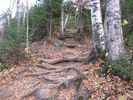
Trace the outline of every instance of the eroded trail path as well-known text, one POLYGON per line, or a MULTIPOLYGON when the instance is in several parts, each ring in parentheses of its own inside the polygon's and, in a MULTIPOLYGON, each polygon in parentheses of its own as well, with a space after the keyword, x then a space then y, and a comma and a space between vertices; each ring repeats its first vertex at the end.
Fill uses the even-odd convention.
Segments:
POLYGON ((80 69, 83 59, 88 57, 90 50, 91 52, 92 45, 91 41, 86 39, 86 43, 82 44, 71 36, 66 33, 64 38, 66 38, 63 44, 65 45, 61 46, 54 46, 53 44, 47 43, 42 47, 41 48, 38 46, 39 49, 33 57, 36 62, 33 63, 33 65, 27 66, 22 66, 24 65, 15 68, 14 70, 4 77, 3 78, 6 82, 0 85, 2 86, 0 90, 0 99, 3 100, 16 100, 22 98, 27 98, 24 100, 34 100, 36 97, 36 100, 45 100, 56 97, 59 100, 73 100, 77 90, 76 91, 77 88, 75 84, 79 84, 78 83, 73 82, 81 79, 79 77, 75 78, 82 70, 80 69), (50 55, 50 59, 45 59, 44 57, 46 53, 50 55), (27 95, 23 95, 29 92, 30 92, 30 91, 32 92, 27 95), (7 80, 9 84, 6 84, 7 80), (12 79, 7 79, 10 78, 12 79), (40 98, 42 97, 43 99, 40 98))
POLYGON ((85 38, 87 37, 82 38, 81 34, 76 36, 74 36, 75 37, 74 39, 72 35, 67 35, 67 31, 65 35, 66 39, 62 42, 64 42, 63 45, 62 45, 59 40, 58 42, 55 47, 53 41, 48 42, 43 46, 38 44, 33 46, 33 51, 31 56, 30 57, 29 64, 25 64, 26 62, 22 63, 20 66, 14 67, 8 70, 8 72, 3 75, 0 76, 1 78, 0 83, 0 100, 20 100, 20 98, 24 100, 88 100, 88 98, 91 98, 91 100, 102 100, 106 98, 106 99, 111 100, 132 100, 133 98, 133 89, 132 84, 128 85, 127 82, 121 80, 118 76, 114 76, 110 77, 109 74, 106 78, 104 75, 98 76, 96 72, 96 70, 100 70, 101 69, 100 64, 105 62, 100 61, 95 64, 93 64, 83 65, 83 60, 85 60, 91 51, 92 47, 92 42, 91 38, 85 38), (57 46, 57 45, 61 45, 63 46, 57 46))

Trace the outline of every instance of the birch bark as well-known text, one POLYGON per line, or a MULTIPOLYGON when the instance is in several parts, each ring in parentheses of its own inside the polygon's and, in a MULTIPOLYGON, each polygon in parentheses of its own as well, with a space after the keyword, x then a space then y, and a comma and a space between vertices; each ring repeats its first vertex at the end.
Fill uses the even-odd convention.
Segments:
POLYGON ((52 14, 51 16, 50 27, 49 39, 51 39, 52 29, 52 14))
POLYGON ((107 44, 107 49, 109 53, 109 58, 114 61, 118 59, 118 57, 122 52, 122 54, 125 53, 123 42, 123 35, 121 21, 121 14, 120 5, 120 1, 118 0, 106 0, 106 2, 107 8, 106 6, 105 20, 104 24, 106 40, 107 44))
POLYGON ((98 48, 99 48, 104 51, 105 49, 105 45, 104 32, 102 22, 101 9, 100 4, 100 0, 91 0, 90 4, 91 2, 91 20, 92 24, 93 38, 93 45, 95 49, 96 52, 98 48))
POLYGON ((24 5, 23 10, 23 24, 25 27, 25 10, 26 10, 24 5))
POLYGON ((19 33, 20 23, 20 0, 17 0, 17 22, 18 30, 17 30, 19 33))
POLYGON ((9 8, 8 17, 7 15, 8 20, 7 25, 9 26, 10 19, 11 7, 11 0, 10 1, 9 8))
POLYGON ((77 25, 76 18, 76 11, 75 13, 75 29, 77 25))
POLYGON ((66 29, 66 26, 68 19, 69 14, 67 12, 66 16, 64 25, 64 29, 66 29))
MULTIPOLYGON (((51 39, 52 29, 52 11, 51 13, 50 26, 49 35, 49 39, 51 39)), ((50 1, 50 6, 51 4, 51 0, 50 1)))
POLYGON ((29 44, 28 40, 29 42, 28 37, 28 28, 29 30, 28 24, 28 20, 29 10, 28 5, 29 7, 28 2, 28 0, 26 0, 27 6, 27 17, 26 22, 27 20, 27 26, 26 24, 27 28, 26 37, 26 41, 27 53, 28 55, 28 42, 29 44))
POLYGON ((82 14, 81 16, 82 7, 81 5, 79 11, 80 19, 80 23, 79 21, 80 29, 79 27, 80 31, 80 35, 81 33, 81 26, 82 28, 81 23, 82 22, 81 19, 82 14))
POLYGON ((10 21, 12 16, 12 12, 14 7, 14 5, 16 1, 17 0, 13 0, 13 2, 12 4, 12 0, 10 0, 9 11, 7 18, 7 25, 9 26, 10 21))
POLYGON ((64 10, 63 6, 64 0, 62 2, 61 8, 62 6, 61 13, 61 18, 60 21, 61 19, 60 24, 60 39, 64 39, 64 10))

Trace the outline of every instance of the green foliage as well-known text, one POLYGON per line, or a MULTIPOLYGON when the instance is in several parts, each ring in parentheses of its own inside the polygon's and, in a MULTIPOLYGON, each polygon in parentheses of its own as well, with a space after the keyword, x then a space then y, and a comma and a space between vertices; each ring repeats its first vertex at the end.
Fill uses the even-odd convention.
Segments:
POLYGON ((129 62, 125 59, 122 59, 119 61, 112 62, 111 66, 112 64, 112 69, 111 73, 117 75, 122 79, 128 81, 130 81, 131 80, 133 76, 132 71, 133 73, 133 64, 129 62))
POLYGON ((132 4, 133 6, 133 1, 131 0, 125 0, 125 3, 121 0, 121 8, 122 16, 122 20, 126 19, 127 21, 131 21, 133 12, 133 8, 132 10, 133 7, 132 4))
POLYGON ((74 28, 75 25, 74 18, 71 16, 68 17, 68 22, 66 26, 67 29, 71 29, 74 28))
POLYGON ((131 63, 126 59, 124 58, 128 56, 122 55, 118 58, 120 59, 116 61, 110 61, 110 59, 108 58, 105 59, 105 63, 103 68, 102 66, 103 71, 101 71, 107 74, 109 74, 109 73, 113 75, 118 76, 122 79, 128 81, 130 81, 133 77, 133 73, 132 75, 133 69, 133 64, 131 63))
POLYGON ((3 63, 5 64, 0 64, 0 72, 5 69, 9 68, 9 64, 7 63, 3 63))
POLYGON ((130 61, 132 64, 133 60, 133 53, 130 52, 133 52, 132 49, 133 51, 133 20, 132 15, 133 17, 133 13, 132 6, 133 8, 132 4, 133 6, 133 1, 131 0, 126 0, 125 3, 121 0, 121 7, 122 17, 122 21, 124 24, 124 20, 125 20, 129 23, 126 25, 123 24, 123 31, 124 41, 125 47, 130 59, 132 60, 130 61))
POLYGON ((66 1, 64 5, 64 12, 67 13, 73 13, 71 12, 75 9, 73 5, 72 1, 66 1))
POLYGON ((30 36, 32 41, 43 39, 46 35, 47 37, 49 33, 49 27, 51 19, 53 23, 53 24, 52 28, 55 29, 57 29, 56 25, 57 26, 59 26, 60 18, 61 6, 62 0, 51 0, 51 3, 50 0, 37 0, 41 2, 40 3, 35 5, 35 6, 30 9, 29 14, 29 29, 30 27, 29 34, 30 36))
POLYGON ((22 58, 21 53, 24 47, 23 43, 24 44, 25 42, 26 30, 23 26, 19 29, 19 33, 17 30, 18 30, 18 27, 12 23, 11 22, 10 26, 5 26, 4 37, 2 42, 0 42, 0 57, 2 60, 1 62, 3 63, 7 63, 7 61, 3 61, 3 58, 4 59, 8 60, 8 63, 18 63, 18 61, 19 59, 17 58, 21 56, 22 58), (9 61, 10 59, 12 61, 10 62, 9 61))

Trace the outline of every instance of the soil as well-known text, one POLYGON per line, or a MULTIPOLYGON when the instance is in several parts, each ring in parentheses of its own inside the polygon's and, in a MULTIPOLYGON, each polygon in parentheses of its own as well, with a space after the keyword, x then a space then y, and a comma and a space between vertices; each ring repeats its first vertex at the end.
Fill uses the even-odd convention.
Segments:
POLYGON ((57 39, 53 39, 45 44, 41 43, 33 43, 31 48, 32 54, 28 55, 29 59, 30 60, 22 62, 17 66, 13 65, 10 69, 4 70, 2 74, 0 74, 0 100, 21 100, 19 99, 28 100, 88 100, 88 98, 91 98, 91 100, 101 100, 105 99, 112 100, 132 100, 133 98, 133 89, 132 84, 128 84, 127 82, 123 81, 117 76, 109 76, 109 74, 106 78, 103 74, 100 78, 97 74, 95 70, 100 69, 101 69, 100 64, 104 62, 100 61, 95 64, 93 64, 83 65, 82 59, 86 59, 89 55, 92 49, 92 39, 85 36, 81 45, 81 41, 77 41, 75 40, 66 33, 67 35, 64 45, 61 47, 54 47, 52 42, 56 40, 57 39), (44 59, 41 55, 46 53, 48 53, 51 55, 51 59, 44 59), (74 44, 73 48, 67 45, 71 45, 71 40, 74 44), (61 53, 65 51, 66 55, 61 53), (58 62, 59 63, 54 63, 54 62, 58 62), (123 99, 118 99, 121 98, 123 99))

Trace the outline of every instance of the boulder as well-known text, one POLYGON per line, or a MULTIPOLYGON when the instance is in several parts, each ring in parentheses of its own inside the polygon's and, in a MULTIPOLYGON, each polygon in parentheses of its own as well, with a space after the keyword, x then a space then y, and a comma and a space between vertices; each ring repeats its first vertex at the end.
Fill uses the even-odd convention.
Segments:
POLYGON ((53 45, 57 47, 62 46, 63 46, 63 41, 59 40, 55 41, 54 41, 53 45))
POLYGON ((36 96, 36 100, 38 100, 44 97, 46 97, 46 93, 48 92, 48 89, 41 89, 37 92, 36 96))
POLYGON ((66 55, 70 53, 69 51, 64 51, 63 50, 62 55, 66 55))
POLYGON ((43 59, 51 59, 51 55, 48 53, 46 53, 44 54, 41 55, 45 58, 43 59))

